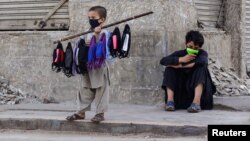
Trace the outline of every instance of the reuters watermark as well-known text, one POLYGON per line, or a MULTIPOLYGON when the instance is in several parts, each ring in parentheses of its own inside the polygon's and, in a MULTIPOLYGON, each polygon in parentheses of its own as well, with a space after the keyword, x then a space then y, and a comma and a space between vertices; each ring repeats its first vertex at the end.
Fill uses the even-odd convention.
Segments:
POLYGON ((229 138, 236 139, 240 139, 240 141, 249 141, 250 133, 250 125, 208 125, 208 141, 213 141, 217 139, 225 139, 229 138))

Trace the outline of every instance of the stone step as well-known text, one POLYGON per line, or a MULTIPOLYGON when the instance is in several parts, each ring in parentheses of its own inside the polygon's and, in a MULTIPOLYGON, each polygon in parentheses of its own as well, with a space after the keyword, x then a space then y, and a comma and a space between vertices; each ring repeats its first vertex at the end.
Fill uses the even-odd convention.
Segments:
POLYGON ((110 104, 110 110, 105 115, 106 120, 99 124, 95 124, 89 121, 96 114, 92 111, 88 112, 87 115, 86 120, 82 121, 69 122, 65 120, 65 117, 72 114, 75 109, 75 105, 59 104, 32 105, 28 104, 29 105, 18 105, 14 107, 6 107, 2 106, 0 112, 0 129, 8 129, 31 130, 60 131, 70 131, 85 132, 115 134, 133 134, 138 135, 142 134, 159 135, 170 137, 191 136, 205 136, 207 133, 207 126, 211 124, 250 124, 249 116, 250 117, 249 112, 230 111, 214 110, 203 111, 196 114, 191 114, 184 110, 179 110, 175 112, 165 112, 162 107, 158 106, 130 105, 124 105, 110 104))

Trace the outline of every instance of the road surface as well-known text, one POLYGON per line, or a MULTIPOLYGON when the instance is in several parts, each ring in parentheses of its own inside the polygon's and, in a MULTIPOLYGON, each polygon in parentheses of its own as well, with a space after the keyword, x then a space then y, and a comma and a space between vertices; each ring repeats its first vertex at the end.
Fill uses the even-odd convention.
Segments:
POLYGON ((207 141, 206 137, 168 137, 170 138, 163 137, 165 138, 157 137, 151 137, 147 135, 142 135, 138 136, 134 135, 123 135, 117 136, 119 135, 113 136, 103 134, 99 135, 90 133, 89 134, 85 133, 67 132, 60 132, 40 131, 27 131, 7 130, 1 130, 0 133, 0 141, 207 141))

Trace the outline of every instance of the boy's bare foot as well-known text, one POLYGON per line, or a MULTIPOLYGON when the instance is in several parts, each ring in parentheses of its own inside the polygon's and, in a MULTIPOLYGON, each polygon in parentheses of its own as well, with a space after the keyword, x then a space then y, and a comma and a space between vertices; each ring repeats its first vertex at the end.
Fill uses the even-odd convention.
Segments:
POLYGON ((105 120, 104 117, 104 113, 99 113, 101 114, 97 114, 90 120, 95 123, 100 123, 100 122, 105 120))

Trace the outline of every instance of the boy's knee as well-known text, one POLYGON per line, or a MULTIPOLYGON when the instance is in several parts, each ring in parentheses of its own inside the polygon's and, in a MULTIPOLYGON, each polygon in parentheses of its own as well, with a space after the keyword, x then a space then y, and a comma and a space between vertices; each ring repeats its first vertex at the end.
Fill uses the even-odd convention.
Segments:
POLYGON ((175 72, 177 70, 171 67, 166 67, 165 72, 175 72))
POLYGON ((173 77, 171 76, 175 76, 176 73, 176 69, 169 67, 168 66, 165 70, 164 75, 165 77, 169 76, 173 77))
POLYGON ((194 68, 196 69, 194 70, 205 71, 208 69, 207 65, 200 65, 194 68))
POLYGON ((193 72, 193 76, 197 78, 198 79, 200 79, 206 77, 206 76, 208 69, 206 66, 198 66, 197 68, 196 66, 193 72))

